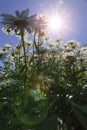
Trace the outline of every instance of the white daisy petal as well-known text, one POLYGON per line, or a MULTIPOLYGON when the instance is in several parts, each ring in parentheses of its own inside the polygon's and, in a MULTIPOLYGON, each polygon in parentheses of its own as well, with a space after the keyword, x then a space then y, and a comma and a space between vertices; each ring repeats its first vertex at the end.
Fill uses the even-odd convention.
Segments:
POLYGON ((17 20, 17 18, 13 19, 15 18, 8 19, 10 18, 3 18, 3 21, 9 21, 7 20, 13 21, 17 20))
POLYGON ((20 13, 17 9, 15 12, 17 18, 20 18, 20 13))
POLYGON ((37 17, 37 14, 35 14, 27 18, 27 21, 33 21, 31 20, 35 21, 37 17))
POLYGON ((15 22, 13 21, 10 20, 6 21, 2 21, 1 24, 13 24, 15 22))
POLYGON ((13 20, 17 19, 15 16, 7 14, 1 14, 2 17, 5 17, 9 19, 15 19, 13 20))
POLYGON ((29 9, 25 9, 27 10, 23 10, 21 13, 21 18, 26 18, 27 17, 29 13, 29 9))

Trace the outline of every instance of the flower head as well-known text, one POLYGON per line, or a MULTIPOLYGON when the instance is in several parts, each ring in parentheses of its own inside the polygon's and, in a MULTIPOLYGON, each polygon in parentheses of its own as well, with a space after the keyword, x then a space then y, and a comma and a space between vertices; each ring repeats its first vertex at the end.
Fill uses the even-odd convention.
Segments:
POLYGON ((78 42, 75 40, 71 40, 66 43, 66 48, 69 48, 74 49, 78 47, 79 47, 79 42, 78 42))
POLYGON ((6 44, 5 43, 4 48, 8 50, 13 47, 11 46, 13 45, 7 44, 6 44))
POLYGON ((0 59, 3 59, 7 56, 8 52, 6 48, 0 48, 0 59))
POLYGON ((15 16, 8 14, 2 14, 0 15, 4 18, 3 19, 1 23, 5 28, 6 30, 7 28, 7 31, 11 29, 14 30, 16 31, 14 32, 16 32, 22 29, 26 29, 29 33, 33 30, 32 29, 30 25, 32 21, 32 24, 36 18, 36 14, 32 16, 28 17, 29 11, 29 9, 25 9, 27 10, 23 10, 21 13, 17 10, 15 11, 15 15, 17 16, 15 16))
POLYGON ((14 31, 12 29, 7 27, 3 27, 2 30, 4 33, 12 35, 14 34, 14 31))
POLYGON ((9 33, 11 32, 11 29, 15 31, 16 35, 18 33, 22 30, 23 32, 25 29, 30 33, 32 33, 35 29, 40 28, 42 28, 44 26, 42 16, 37 14, 31 15, 33 16, 28 17, 29 11, 29 9, 25 9, 27 10, 22 10, 24 11, 20 12, 17 10, 15 11, 15 15, 17 16, 15 16, 8 14, 1 14, 2 18, 3 16, 3 21, 2 19, 1 23, 4 27, 5 28, 5 32, 6 30, 8 34, 9 33))

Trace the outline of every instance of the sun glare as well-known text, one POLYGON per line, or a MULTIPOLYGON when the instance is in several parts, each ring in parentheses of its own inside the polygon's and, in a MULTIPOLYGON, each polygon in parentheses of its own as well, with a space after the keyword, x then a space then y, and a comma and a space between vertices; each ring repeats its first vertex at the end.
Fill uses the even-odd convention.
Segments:
POLYGON ((60 7, 61 6, 57 5, 52 6, 54 5, 48 7, 51 7, 43 10, 43 14, 45 14, 46 18, 46 20, 47 30, 50 35, 52 35, 53 38, 58 37, 63 37, 67 35, 67 33, 73 31, 72 26, 73 25, 72 22, 72 15, 66 8, 64 11, 60 9, 60 7))
POLYGON ((48 23, 48 28, 54 31, 58 31, 57 30, 61 31, 63 28, 64 24, 61 18, 60 18, 56 16, 54 17, 49 18, 48 23))

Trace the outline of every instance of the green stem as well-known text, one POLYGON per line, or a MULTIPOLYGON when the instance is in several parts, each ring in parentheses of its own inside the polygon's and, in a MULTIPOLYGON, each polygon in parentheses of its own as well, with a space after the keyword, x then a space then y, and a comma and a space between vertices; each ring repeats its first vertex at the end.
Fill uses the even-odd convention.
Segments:
POLYGON ((37 54, 39 54, 39 49, 36 43, 36 31, 35 29, 34 38, 34 43, 37 54))
POLYGON ((21 31, 21 38, 23 47, 24 57, 24 64, 25 62, 24 66, 25 70, 24 81, 24 87, 26 84, 27 72, 27 64, 26 53, 25 46, 24 37, 24 33, 25 32, 21 31))

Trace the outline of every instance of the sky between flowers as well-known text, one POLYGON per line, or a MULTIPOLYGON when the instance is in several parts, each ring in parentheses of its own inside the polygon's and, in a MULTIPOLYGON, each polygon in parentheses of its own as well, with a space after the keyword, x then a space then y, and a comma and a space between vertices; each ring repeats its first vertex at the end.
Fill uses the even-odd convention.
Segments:
MULTIPOLYGON (((85 44, 87 44, 87 0, 2 0, 0 4, 0 14, 1 14, 5 13, 14 15, 15 14, 15 10, 17 10, 21 11, 25 9, 29 8, 30 12, 30 15, 32 15, 36 13, 45 13, 51 16, 52 13, 52 17, 57 13, 61 15, 65 19, 67 26, 66 28, 62 28, 60 33, 55 31, 52 35, 56 37, 54 38, 61 38, 65 41, 67 41, 73 39, 74 39, 81 43, 81 47, 82 46, 85 44)), ((0 27, 0 46, 2 46, 9 43, 10 42, 8 36, 2 32, 1 25, 0 27)), ((17 38, 13 37, 12 36, 12 41, 14 45, 17 41, 18 43, 17 38)), ((2 18, 0 16, 0 22, 2 18)))

